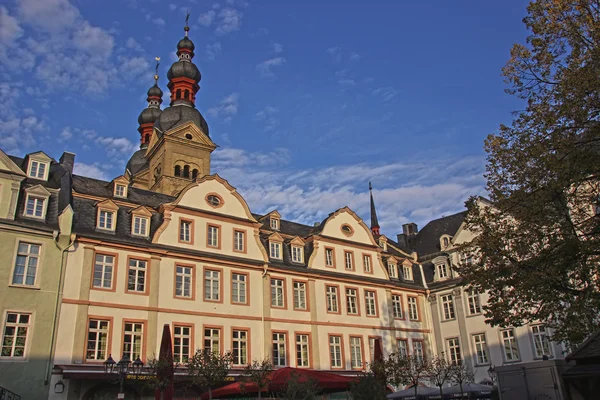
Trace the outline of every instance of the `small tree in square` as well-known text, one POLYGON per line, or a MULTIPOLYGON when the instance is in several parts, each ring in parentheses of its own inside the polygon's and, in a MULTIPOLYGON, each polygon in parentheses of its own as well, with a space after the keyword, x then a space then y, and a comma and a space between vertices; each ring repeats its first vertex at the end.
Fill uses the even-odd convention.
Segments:
POLYGON ((231 367, 234 358, 230 352, 222 353, 214 352, 210 349, 197 349, 194 355, 188 359, 187 365, 189 374, 194 384, 208 388, 209 399, 212 400, 212 387, 220 384, 224 382, 231 367))
POLYGON ((265 390, 270 382, 273 369, 273 363, 267 358, 260 361, 256 360, 246 366, 244 373, 245 378, 241 386, 242 390, 245 390, 245 383, 252 383, 256 385, 258 389, 258 394, 257 396, 259 400, 261 399, 262 391, 265 390))
POLYGON ((433 358, 430 365, 429 376, 430 382, 439 388, 441 397, 443 397, 443 386, 445 383, 450 381, 451 375, 453 371, 453 365, 449 364, 447 360, 442 356, 437 356, 433 358))
POLYGON ((403 385, 409 385, 414 387, 415 395, 416 397, 418 394, 418 385, 430 376, 431 364, 424 358, 416 357, 408 355, 404 355, 397 353, 392 353, 385 362, 385 368, 387 380, 389 383, 397 387, 403 385))
POLYGON ((280 394, 281 398, 288 400, 314 400, 316 396, 320 391, 318 383, 313 378, 302 376, 295 372, 292 372, 281 393, 280 394))
POLYGON ((461 393, 461 398, 464 393, 463 390, 463 384, 470 383, 474 382, 475 375, 471 368, 468 364, 463 361, 461 364, 451 365, 450 381, 453 383, 459 385, 461 393))

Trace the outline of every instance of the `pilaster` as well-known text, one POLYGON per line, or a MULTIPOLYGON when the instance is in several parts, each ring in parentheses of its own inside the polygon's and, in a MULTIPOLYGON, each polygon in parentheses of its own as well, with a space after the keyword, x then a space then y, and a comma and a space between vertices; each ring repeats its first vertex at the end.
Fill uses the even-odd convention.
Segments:
POLYGON ((146 356, 148 360, 158 353, 159 349, 158 343, 162 339, 157 337, 159 331, 158 322, 159 291, 160 285, 160 268, 161 258, 157 256, 152 256, 150 263, 149 286, 148 306, 149 306, 148 316, 146 356))
MULTIPOLYGON (((89 312, 89 305, 85 304, 79 304, 75 307, 77 316, 75 320, 72 359, 72 363, 82 363, 85 359, 85 341, 87 333, 87 324, 89 312)), ((90 288, 93 270, 94 260, 94 246, 84 245, 81 280, 80 279, 79 296, 78 300, 83 301, 89 301, 90 293, 90 288)))
MULTIPOLYGON (((317 324, 311 323, 311 347, 310 349, 312 353, 309 357, 312 357, 312 368, 316 369, 320 369, 322 368, 320 360, 319 343, 319 329, 317 324)), ((316 290, 315 279, 308 279, 308 285, 309 301, 308 303, 310 307, 310 318, 311 322, 315 322, 318 320, 317 311, 316 290)), ((292 349, 295 349, 295 338, 293 338, 292 342, 292 349)))

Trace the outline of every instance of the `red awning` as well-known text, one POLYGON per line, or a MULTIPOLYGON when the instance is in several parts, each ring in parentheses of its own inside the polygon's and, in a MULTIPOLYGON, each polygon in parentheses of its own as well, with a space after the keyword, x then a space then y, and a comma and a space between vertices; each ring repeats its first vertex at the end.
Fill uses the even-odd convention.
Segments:
MULTIPOLYGON (((344 376, 327 372, 286 367, 275 370, 271 376, 271 382, 264 391, 269 391, 278 392, 284 390, 286 384, 294 373, 300 380, 315 380, 322 390, 345 390, 349 389, 350 384, 356 380, 356 377, 344 376)), ((235 382, 212 391, 212 398, 224 397, 246 393, 250 394, 259 392, 256 384, 252 383, 235 382)), ((208 393, 204 393, 201 397, 202 400, 208 400, 208 393)))

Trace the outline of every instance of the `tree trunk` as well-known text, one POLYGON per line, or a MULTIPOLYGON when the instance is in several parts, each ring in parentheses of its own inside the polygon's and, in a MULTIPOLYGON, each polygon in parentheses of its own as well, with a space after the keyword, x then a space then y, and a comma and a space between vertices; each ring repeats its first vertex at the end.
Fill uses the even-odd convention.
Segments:
POLYGON ((259 387, 258 392, 258 399, 261 400, 261 391, 259 387))
POLYGON ((461 394, 461 399, 463 399, 464 395, 462 382, 459 383, 461 394))
POLYGON ((208 388, 209 398, 209 400, 212 400, 212 391, 210 385, 208 388))
POLYGON ((443 391, 442 386, 439 386, 440 391, 441 399, 443 399, 443 391))

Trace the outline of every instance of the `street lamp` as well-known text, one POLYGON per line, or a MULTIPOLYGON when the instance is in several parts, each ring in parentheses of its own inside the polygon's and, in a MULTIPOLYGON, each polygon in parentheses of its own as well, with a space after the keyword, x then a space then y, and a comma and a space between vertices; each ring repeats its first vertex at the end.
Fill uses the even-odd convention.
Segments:
POLYGON ((118 399, 124 399, 124 383, 126 379, 129 372, 130 365, 131 365, 133 372, 136 377, 141 373, 144 365, 139 356, 136 359, 132 364, 127 355, 123 355, 122 359, 118 362, 115 362, 110 353, 108 359, 104 363, 104 369, 106 374, 118 374, 118 377, 115 383, 119 383, 120 388, 119 391, 118 399))
POLYGON ((492 384, 495 384, 496 382, 496 373, 495 368, 494 366, 490 366, 487 371, 490 378, 492 382, 492 384))

